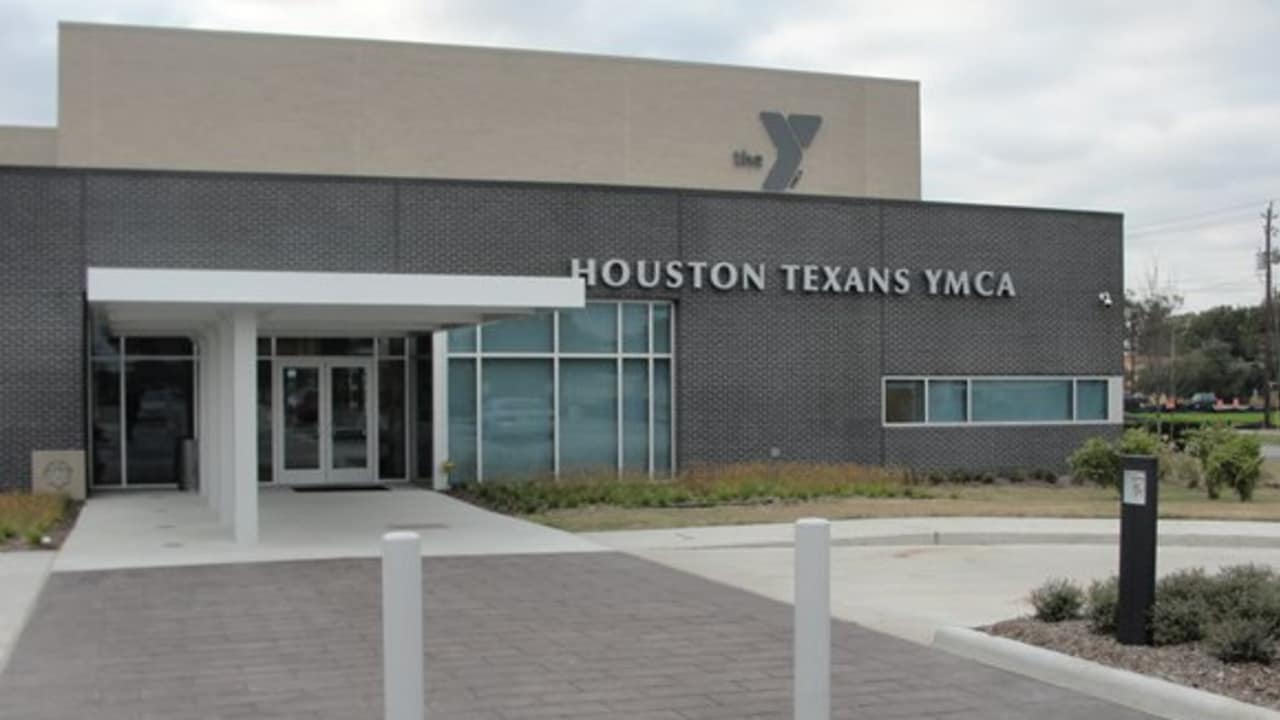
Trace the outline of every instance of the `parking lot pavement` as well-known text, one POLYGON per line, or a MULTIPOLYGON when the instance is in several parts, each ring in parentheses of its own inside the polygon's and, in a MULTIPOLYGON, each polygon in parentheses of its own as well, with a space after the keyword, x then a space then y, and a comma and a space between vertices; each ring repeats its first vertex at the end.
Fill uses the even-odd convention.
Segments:
MULTIPOLYGON (((508 556, 438 557, 424 559, 429 715, 441 718, 507 720, 538 717, 686 719, 791 717, 791 611, 790 606, 617 552, 508 556)), ((379 563, 367 558, 54 573, 0 683, 0 718, 30 720, 90 717, 100 720, 155 718, 381 718, 379 563)), ((833 716, 839 718, 1005 718, 1134 720, 1144 715, 839 621, 833 627, 833 716)))

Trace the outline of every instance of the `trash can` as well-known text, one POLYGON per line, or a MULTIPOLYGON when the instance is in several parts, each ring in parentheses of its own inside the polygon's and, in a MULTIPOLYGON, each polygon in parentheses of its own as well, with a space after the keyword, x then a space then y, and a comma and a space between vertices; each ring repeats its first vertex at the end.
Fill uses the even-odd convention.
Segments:
POLYGON ((191 437, 184 437, 179 440, 178 465, 178 481, 179 489, 185 491, 193 491, 199 489, 197 449, 196 440, 191 437))

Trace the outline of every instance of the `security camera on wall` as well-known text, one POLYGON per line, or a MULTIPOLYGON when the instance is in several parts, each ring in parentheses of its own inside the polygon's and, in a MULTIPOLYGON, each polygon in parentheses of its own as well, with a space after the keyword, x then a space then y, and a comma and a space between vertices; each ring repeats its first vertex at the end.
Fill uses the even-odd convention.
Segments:
POLYGON ((1099 302, 1103 307, 1108 308, 1112 307, 1113 301, 1111 294, 1108 291, 1099 292, 1098 298, 1099 302))

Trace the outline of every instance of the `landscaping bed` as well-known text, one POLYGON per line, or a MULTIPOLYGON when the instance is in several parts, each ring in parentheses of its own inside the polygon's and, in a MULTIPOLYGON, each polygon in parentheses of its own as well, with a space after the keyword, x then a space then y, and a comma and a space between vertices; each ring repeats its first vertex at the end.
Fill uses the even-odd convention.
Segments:
POLYGON ((1280 575, 1271 566, 1250 564, 1226 567, 1211 575, 1198 568, 1176 571, 1157 580, 1153 605, 1146 617, 1145 632, 1152 645, 1122 645, 1115 640, 1120 592, 1117 576, 1091 583, 1086 589, 1067 579, 1053 578, 1031 592, 1029 600, 1034 610, 1033 617, 1002 622, 983 629, 988 633, 1106 665, 1159 678, 1280 711, 1280 575))
POLYGON ((992 634, 1106 665, 1151 676, 1262 706, 1280 710, 1280 665, 1264 665, 1257 663, 1227 664, 1209 655, 1200 643, 1153 647, 1121 645, 1111 637, 1093 633, 1086 622, 1081 620, 1048 623, 1029 618, 1006 621, 981 629, 992 634))
POLYGON ((63 495, 38 495, 14 493, 0 493, 0 551, 43 550, 57 549, 63 543, 73 527, 83 503, 71 500, 63 495))

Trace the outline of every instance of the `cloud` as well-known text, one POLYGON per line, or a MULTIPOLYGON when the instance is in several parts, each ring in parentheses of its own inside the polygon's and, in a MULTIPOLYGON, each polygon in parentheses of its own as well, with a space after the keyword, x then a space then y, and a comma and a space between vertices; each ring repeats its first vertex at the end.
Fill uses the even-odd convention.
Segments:
POLYGON ((1220 303, 1255 303, 1261 295, 1252 260, 1262 236, 1257 216, 1267 198, 1280 196, 1280 81, 1274 72, 1274 38, 1280 36, 1280 7, 1267 0, 1240 0, 1225 8, 1221 3, 1082 0, 1069 4, 982 0, 960 4, 943 0, 781 3, 654 0, 638 4, 590 0, 427 2, 420 0, 126 0, 108 5, 87 0, 7 0, 0 7, 0 122, 50 124, 55 121, 56 20, 64 19, 525 47, 920 79, 925 199, 1087 208, 1123 212, 1133 233, 1126 243, 1127 285, 1140 288, 1153 262, 1184 292, 1192 309, 1220 303), (1153 223, 1244 204, 1251 206, 1152 229, 1153 223))

